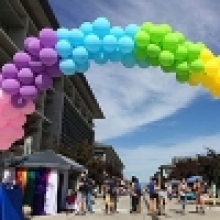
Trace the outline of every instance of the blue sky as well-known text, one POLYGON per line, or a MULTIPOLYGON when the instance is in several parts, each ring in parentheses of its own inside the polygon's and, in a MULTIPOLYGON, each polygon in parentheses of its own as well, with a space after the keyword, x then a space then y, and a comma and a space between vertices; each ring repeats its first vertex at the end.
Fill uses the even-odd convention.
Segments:
MULTIPOLYGON (((219 115, 220 101, 212 98, 205 90, 199 87, 193 88, 187 85, 178 84, 173 74, 165 75, 159 68, 138 69, 140 68, 127 69, 119 64, 107 64, 103 66, 92 64, 86 76, 106 116, 105 120, 96 121, 96 140, 113 145, 118 152, 126 166, 125 176, 138 175, 142 181, 146 181, 157 169, 159 165, 170 162, 173 156, 180 156, 193 155, 204 152, 204 146, 208 146, 216 150, 220 149, 220 119, 219 115)), ((168 23, 176 30, 181 31, 189 40, 204 42, 215 54, 220 54, 220 47, 219 40, 220 32, 219 15, 220 7, 219 0, 184 0, 180 1, 172 0, 165 1, 157 0, 110 0, 71 0, 50 0, 51 5, 62 27, 75 28, 85 21, 92 21, 99 17, 105 17, 109 19, 112 25, 118 25, 124 27, 130 23, 140 24, 147 20, 156 23, 168 23)))

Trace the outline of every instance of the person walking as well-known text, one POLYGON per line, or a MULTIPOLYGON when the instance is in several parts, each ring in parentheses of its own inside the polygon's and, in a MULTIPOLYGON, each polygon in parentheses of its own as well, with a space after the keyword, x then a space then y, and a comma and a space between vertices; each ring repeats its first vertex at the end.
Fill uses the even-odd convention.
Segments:
POLYGON ((185 178, 183 178, 179 185, 179 190, 178 188, 180 201, 182 208, 182 214, 184 215, 186 214, 185 210, 186 212, 186 205, 187 199, 186 195, 188 188, 185 178))
POLYGON ((196 198, 196 213, 199 213, 197 212, 202 211, 203 214, 204 212, 204 210, 202 204, 202 190, 203 190, 201 182, 200 183, 199 179, 197 179, 194 184, 194 188, 193 186, 195 192, 196 198))
POLYGON ((93 210, 92 200, 93 194, 93 190, 94 186, 93 182, 94 182, 91 177, 88 176, 88 173, 85 181, 86 187, 85 185, 86 195, 86 206, 89 213, 94 213, 93 210))
POLYGON ((149 213, 147 214, 151 215, 155 215, 154 214, 156 211, 157 195, 156 190, 155 192, 156 183, 152 178, 148 186, 149 200, 149 213))
POLYGON ((139 203, 140 197, 140 195, 137 189, 139 183, 137 178, 133 176, 131 182, 131 207, 130 213, 137 213, 138 210, 137 209, 139 203))

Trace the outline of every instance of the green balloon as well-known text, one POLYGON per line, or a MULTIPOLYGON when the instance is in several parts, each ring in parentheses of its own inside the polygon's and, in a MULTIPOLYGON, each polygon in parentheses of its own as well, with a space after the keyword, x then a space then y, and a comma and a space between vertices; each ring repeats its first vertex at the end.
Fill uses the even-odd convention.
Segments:
POLYGON ((149 57, 147 60, 150 65, 153 66, 159 66, 160 64, 159 59, 156 57, 149 57))
POLYGON ((191 61, 192 61, 198 58, 202 49, 201 45, 199 44, 192 44, 188 46, 188 60, 191 61))
POLYGON ((172 33, 174 34, 174 36, 175 34, 178 39, 179 44, 181 44, 185 42, 185 37, 182 33, 177 31, 178 32, 172 33))
POLYGON ((204 66, 202 61, 198 59, 196 60, 194 60, 190 65, 190 71, 194 73, 196 73, 200 72, 204 70, 204 66))
POLYGON ((174 33, 170 33, 168 34, 164 37, 163 44, 163 48, 164 50, 175 51, 178 45, 179 39, 178 41, 178 36, 174 33))
POLYGON ((149 44, 147 48, 147 56, 150 57, 156 57, 160 54, 161 50, 160 47, 154 44, 149 44))
POLYGON ((187 57, 187 52, 188 54, 187 47, 183 45, 178 45, 177 49, 175 53, 175 59, 179 61, 180 60, 185 60, 187 57))
POLYGON ((143 31, 138 31, 136 35, 135 36, 135 42, 138 47, 145 47, 149 44, 150 40, 150 38, 149 34, 143 31))
POLYGON ((151 31, 154 26, 154 24, 150 22, 146 22, 141 25, 141 30, 147 33, 151 33, 151 31))
POLYGON ((164 50, 164 51, 161 52, 159 56, 159 61, 162 67, 163 66, 172 66, 174 63, 174 56, 172 52, 164 50))
POLYGON ((172 32, 172 29, 170 25, 166 24, 163 24, 159 25, 161 30, 162 30, 164 36, 167 34, 172 32))
POLYGON ((147 55, 146 49, 145 48, 135 47, 134 52, 133 51, 134 57, 135 57, 137 61, 142 61, 146 59, 147 55))
POLYGON ((152 27, 151 30, 150 34, 151 36, 151 42, 153 43, 160 44, 158 43, 162 42, 163 39, 166 33, 164 29, 159 25, 152 27))
POLYGON ((176 80, 181 83, 184 83, 188 81, 189 79, 190 73, 189 72, 187 73, 176 73, 176 80))
POLYGON ((161 69, 164 71, 162 72, 169 73, 176 71, 175 70, 175 66, 173 65, 169 66, 161 66, 161 69))
POLYGON ((190 73, 189 71, 189 67, 187 62, 184 62, 180 64, 176 67, 176 77, 177 81, 181 82, 185 82, 188 81, 190 73))

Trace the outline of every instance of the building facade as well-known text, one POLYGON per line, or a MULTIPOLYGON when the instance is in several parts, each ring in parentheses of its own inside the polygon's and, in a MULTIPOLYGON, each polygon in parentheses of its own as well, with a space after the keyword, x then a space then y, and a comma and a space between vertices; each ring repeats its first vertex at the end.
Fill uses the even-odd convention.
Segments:
MULTIPOLYGON (((25 138, 15 144, 22 147, 25 143, 29 143, 28 146, 31 147, 31 151, 38 151, 48 149, 56 142, 63 144, 64 146, 71 147, 75 144, 85 140, 92 144, 94 141, 94 119, 102 119, 104 116, 92 91, 89 86, 84 74, 78 74, 71 77, 65 77, 65 76, 55 79, 52 88, 42 93, 40 97, 36 102, 36 112, 28 118, 25 127, 25 138)), ((16 52, 23 49, 23 45, 24 39, 28 36, 37 35, 40 30, 45 27, 52 27, 54 30, 60 27, 47 0, 0 0, 0 66, 10 61, 16 52)))

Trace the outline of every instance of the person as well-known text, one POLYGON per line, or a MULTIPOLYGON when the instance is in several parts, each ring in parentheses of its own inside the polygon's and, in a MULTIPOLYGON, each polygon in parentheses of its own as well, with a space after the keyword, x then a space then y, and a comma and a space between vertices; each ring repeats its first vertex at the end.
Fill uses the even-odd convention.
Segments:
POLYGON ((164 215, 166 215, 166 210, 167 196, 167 192, 166 185, 164 181, 162 181, 160 191, 158 192, 159 198, 159 214, 164 215))
POLYGON ((88 173, 85 181, 86 186, 85 184, 86 196, 86 204, 88 212, 93 213, 94 213, 93 210, 92 202, 93 190, 93 186, 94 186, 93 182, 94 182, 91 177, 88 176, 88 173))
POLYGON ((168 198, 171 202, 172 198, 172 185, 170 182, 167 187, 167 192, 168 198))
POLYGON ((200 179, 196 179, 196 180, 193 187, 194 189, 194 190, 196 197, 196 202, 195 200, 196 204, 196 212, 198 213, 200 209, 203 213, 204 211, 201 203, 202 193, 202 186, 200 181, 198 180, 200 179))
POLYGON ((132 176, 131 183, 131 187, 130 191, 131 197, 131 208, 130 213, 137 213, 138 209, 137 210, 139 202, 140 198, 140 193, 137 191, 140 191, 136 188, 138 188, 138 179, 134 176, 132 176))
POLYGON ((216 194, 217 196, 216 189, 216 183, 215 185, 214 181, 212 181, 211 185, 210 194, 212 195, 210 195, 213 200, 213 205, 216 205, 216 194))
POLYGON ((188 188, 185 178, 183 178, 179 185, 178 191, 179 193, 180 202, 182 207, 182 214, 185 215, 186 206, 187 198, 187 192, 188 188))
POLYGON ((156 209, 156 203, 157 197, 158 197, 155 189, 156 185, 156 181, 152 179, 151 180, 148 186, 149 198, 150 202, 149 200, 149 215, 153 215, 155 213, 156 209))
POLYGON ((205 214, 206 205, 205 202, 208 197, 208 185, 207 183, 203 181, 201 184, 201 189, 200 202, 201 210, 202 214, 205 214))

